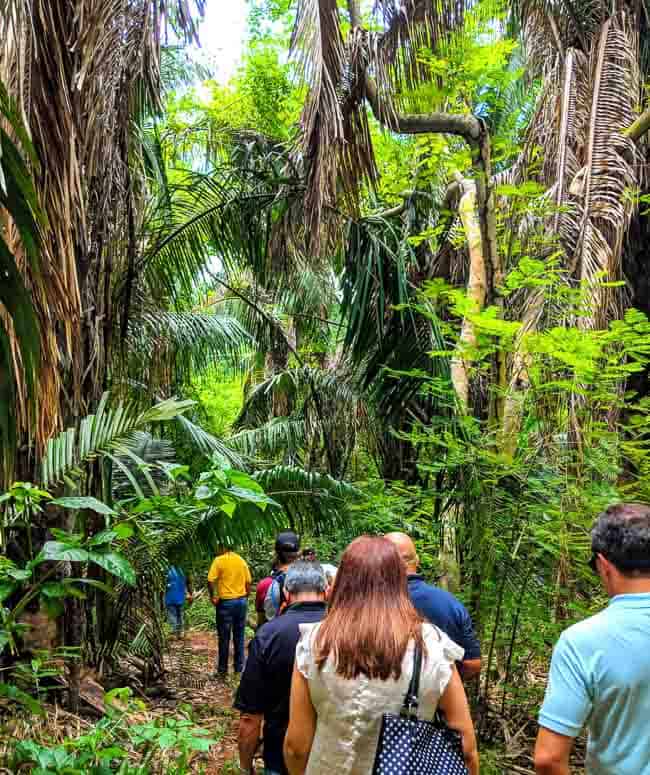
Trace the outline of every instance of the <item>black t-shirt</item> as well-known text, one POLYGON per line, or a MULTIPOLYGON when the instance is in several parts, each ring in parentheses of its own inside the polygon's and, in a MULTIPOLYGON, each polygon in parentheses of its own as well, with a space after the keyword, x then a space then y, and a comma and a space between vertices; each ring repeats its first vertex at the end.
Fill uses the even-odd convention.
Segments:
POLYGON ((264 761, 267 768, 283 774, 287 773, 283 757, 283 742, 288 727, 291 683, 297 644, 300 636, 299 625, 305 623, 316 623, 323 619, 326 609, 325 602, 301 602, 288 607, 284 613, 261 627, 250 645, 248 658, 235 699, 234 707, 244 713, 264 715, 264 761))

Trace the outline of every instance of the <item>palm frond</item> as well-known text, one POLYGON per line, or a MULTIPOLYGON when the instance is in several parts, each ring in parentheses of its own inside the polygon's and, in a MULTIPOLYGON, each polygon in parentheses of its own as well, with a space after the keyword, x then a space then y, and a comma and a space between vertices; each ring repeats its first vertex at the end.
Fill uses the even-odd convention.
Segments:
POLYGON ((343 368, 340 372, 335 369, 322 369, 305 365, 304 367, 287 369, 259 383, 251 390, 236 422, 236 427, 245 428, 253 428, 265 423, 270 415, 271 410, 279 395, 284 396, 288 404, 296 404, 299 397, 311 404, 314 390, 329 404, 353 406, 362 399, 353 379, 343 368))
POLYGON ((634 143, 622 133, 621 128, 628 126, 634 121, 636 97, 639 93, 638 50, 638 33, 624 12, 611 17, 603 25, 593 64, 593 95, 584 190, 584 210, 580 248, 580 275, 583 280, 593 285, 593 322, 605 322, 620 315, 614 294, 598 285, 598 279, 620 280, 623 240, 634 208, 633 201, 625 194, 637 186, 636 148, 634 143))
POLYGON ((350 484, 334 478, 329 475, 292 466, 277 466, 257 473, 255 477, 267 494, 283 506, 289 517, 294 520, 299 519, 301 524, 300 529, 321 530, 329 528, 337 524, 343 524, 349 517, 349 507, 361 501, 364 496, 357 488, 350 484))
POLYGON ((404 91, 415 90, 421 83, 431 81, 430 70, 419 55, 423 49, 434 49, 463 25, 465 9, 470 3, 453 0, 442 0, 442 2, 431 2, 427 0, 376 0, 375 11, 383 20, 384 32, 380 35, 377 45, 380 65, 379 72, 387 73, 390 78, 390 85, 378 84, 384 93, 395 90, 404 91))
POLYGON ((167 478, 160 464, 168 464, 175 461, 175 451, 173 445, 168 440, 154 437, 147 431, 136 431, 131 434, 127 442, 130 454, 124 454, 116 455, 120 465, 114 467, 112 475, 112 487, 114 500, 133 495, 132 480, 136 481, 141 490, 145 491, 151 479, 155 483, 155 491, 165 484, 167 478))
POLYGON ((193 405, 192 401, 165 400, 143 411, 137 405, 118 403, 115 407, 108 406, 109 394, 104 393, 95 413, 83 418, 78 427, 72 427, 48 442, 46 452, 41 462, 41 483, 45 489, 64 481, 72 488, 77 488, 74 480, 82 476, 84 464, 93 459, 113 453, 127 454, 135 432, 146 428, 149 424, 172 420, 193 405))
POLYGON ((295 460, 299 457, 307 442, 304 417, 277 417, 258 427, 243 430, 228 439, 228 444, 240 451, 247 457, 271 460, 275 459, 279 456, 285 456, 295 460))
MULTIPOLYGON (((283 321, 278 315, 278 310, 273 302, 273 296, 260 287, 244 287, 235 288, 237 296, 226 290, 219 303, 220 314, 231 317, 238 322, 242 329, 249 333, 258 351, 267 352, 271 350, 275 341, 280 337, 284 331, 283 321)), ((217 285, 222 282, 221 275, 212 277, 217 285)), ((242 286, 246 280, 242 277, 242 286)))
POLYGON ((410 313, 402 311, 390 312, 392 307, 402 307, 409 302, 409 274, 416 266, 415 255, 408 243, 402 242, 402 228, 384 219, 369 218, 361 221, 350 221, 346 237, 345 268, 342 280, 343 299, 341 305, 342 318, 346 325, 345 345, 354 360, 360 362, 382 347, 389 320, 396 318, 405 323, 410 313))
POLYGON ((27 161, 38 168, 34 150, 16 105, 0 81, 0 219, 4 225, 0 232, 0 370, 4 375, 0 392, 0 468, 3 482, 8 485, 16 443, 18 426, 27 427, 34 405, 41 350, 39 322, 19 265, 23 264, 36 278, 40 272, 41 229, 45 224, 45 218, 39 203, 27 161), (11 137, 2 125, 3 121, 16 140, 11 137))
POLYGON ((183 433, 200 452, 210 459, 215 456, 230 466, 240 470, 247 470, 248 467, 243 457, 226 443, 206 431, 183 415, 179 414, 176 419, 183 433))
POLYGON ((337 156, 345 139, 344 119, 339 94, 344 70, 345 56, 337 0, 299 0, 292 40, 292 52, 297 59, 303 78, 310 88, 302 119, 302 145, 308 168, 307 187, 305 198, 305 211, 307 215, 307 231, 316 247, 320 245, 320 237, 323 230, 325 205, 333 205, 336 199, 337 169, 337 156))
POLYGON ((205 278, 209 267, 218 259, 229 270, 248 267, 262 287, 272 287, 278 280, 277 273, 280 269, 269 249, 274 221, 302 196, 302 189, 291 183, 282 187, 276 179, 267 180, 249 170, 239 174, 231 169, 229 173, 216 170, 210 174, 188 173, 171 190, 172 201, 162 201, 152 218, 152 240, 141 262, 151 287, 161 287, 171 299, 178 298, 180 292, 190 295, 198 279, 205 278))
POLYGON ((166 93, 177 89, 182 86, 189 87, 199 82, 207 80, 213 76, 209 68, 197 62, 190 54, 186 47, 177 45, 163 45, 160 52, 160 80, 166 93))
POLYGON ((234 317, 222 314, 210 314, 199 312, 173 312, 151 309, 130 319, 127 346, 138 377, 143 380, 154 384, 153 374, 162 370, 168 377, 168 382, 172 384, 178 380, 189 379, 191 375, 226 360, 235 361, 251 343, 251 337, 234 317), (144 367, 149 373, 149 377, 142 371, 145 364, 151 364, 144 367))

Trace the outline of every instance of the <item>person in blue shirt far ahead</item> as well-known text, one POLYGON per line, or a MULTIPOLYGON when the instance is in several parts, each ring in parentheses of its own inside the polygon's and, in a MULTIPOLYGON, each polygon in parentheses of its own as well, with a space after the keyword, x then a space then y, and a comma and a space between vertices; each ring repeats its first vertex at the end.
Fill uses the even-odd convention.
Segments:
POLYGON ((165 598, 165 604, 170 625, 174 633, 178 634, 182 631, 184 622, 183 618, 185 602, 192 603, 192 593, 190 581, 182 570, 175 566, 171 566, 168 571, 165 598))
POLYGON ((412 603, 422 618, 438 627, 464 650, 463 661, 458 665, 461 676, 465 681, 481 672, 481 653, 480 644, 475 634, 472 620, 466 608, 455 596, 443 589, 427 584, 418 573, 419 560, 414 543, 408 535, 400 532, 394 532, 384 536, 396 545, 407 571, 409 595, 412 603))
POLYGON ((589 731, 585 766, 588 775, 650 775, 650 506, 638 503, 612 505, 600 515, 591 533, 592 555, 590 566, 599 576, 610 599, 609 606, 596 615, 568 628, 561 636, 554 650, 545 699, 539 717, 540 728, 535 751, 535 764, 537 775, 570 775, 569 758, 576 738, 584 726, 589 731))

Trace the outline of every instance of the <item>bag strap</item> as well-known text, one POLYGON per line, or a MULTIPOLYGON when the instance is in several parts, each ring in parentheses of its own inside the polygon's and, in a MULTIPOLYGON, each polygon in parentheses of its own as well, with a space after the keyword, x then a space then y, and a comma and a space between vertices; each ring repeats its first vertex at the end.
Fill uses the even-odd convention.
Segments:
POLYGON ((412 717, 417 715, 419 700, 419 688, 423 653, 420 645, 416 640, 415 644, 413 668, 413 672, 411 678, 404 700, 401 712, 402 716, 412 717))

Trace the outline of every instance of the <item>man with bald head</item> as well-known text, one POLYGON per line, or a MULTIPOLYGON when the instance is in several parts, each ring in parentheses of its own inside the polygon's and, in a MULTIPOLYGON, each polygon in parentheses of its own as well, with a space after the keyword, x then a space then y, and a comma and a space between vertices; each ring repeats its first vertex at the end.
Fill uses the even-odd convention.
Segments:
POLYGON ((464 658, 459 668, 463 678, 468 679, 480 673, 481 667, 481 655, 479 642, 475 635, 472 621, 468 612, 461 602, 450 593, 444 590, 426 583, 421 575, 417 573, 419 560, 415 546, 411 538, 404 533, 394 532, 384 536, 396 546, 407 569, 409 593, 413 605, 425 620, 437 626, 461 647, 465 650, 464 658))

